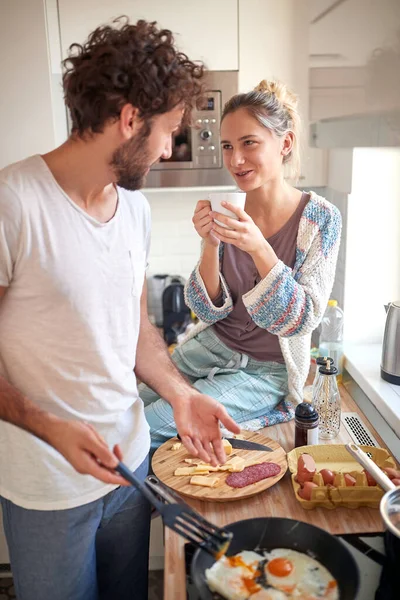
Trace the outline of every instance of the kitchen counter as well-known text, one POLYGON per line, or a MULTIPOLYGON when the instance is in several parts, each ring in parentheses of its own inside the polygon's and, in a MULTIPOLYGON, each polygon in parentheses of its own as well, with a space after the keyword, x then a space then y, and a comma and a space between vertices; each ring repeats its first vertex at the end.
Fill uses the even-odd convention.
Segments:
POLYGON ((392 384, 382 379, 380 372, 381 357, 382 351, 382 344, 352 344, 346 343, 344 349, 345 357, 344 362, 344 366, 354 380, 365 393, 376 408, 396 434, 400 439, 400 386, 392 384))
MULTIPOLYGON (((333 510, 320 508, 304 511, 295 498, 292 486, 289 469, 284 477, 275 485, 264 492, 242 501, 219 503, 203 502, 184 498, 187 502, 207 519, 221 526, 246 518, 268 516, 292 518, 311 523, 334 534, 345 533, 376 532, 384 530, 378 509, 363 508, 355 509, 338 508, 333 510)), ((186 600, 185 566, 184 555, 184 540, 169 529, 165 529, 165 561, 164 584, 164 600, 186 600)), ((275 440, 288 452, 294 447, 294 421, 266 428, 260 432, 275 440)), ((376 430, 361 412, 345 388, 341 384, 342 412, 357 412, 364 423, 382 447, 386 447, 376 430)), ((347 443, 352 440, 342 424, 339 436, 333 441, 322 441, 328 443, 347 443)))

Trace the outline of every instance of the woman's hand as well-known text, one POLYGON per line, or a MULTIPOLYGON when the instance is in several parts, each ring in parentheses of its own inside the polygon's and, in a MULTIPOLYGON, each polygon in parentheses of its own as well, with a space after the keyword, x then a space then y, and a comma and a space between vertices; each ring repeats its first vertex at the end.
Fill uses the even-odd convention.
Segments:
POLYGON ((235 206, 227 202, 222 202, 222 206, 237 215, 238 220, 232 218, 216 212, 211 212, 211 220, 215 219, 227 226, 229 229, 221 226, 214 222, 211 229, 216 238, 222 242, 232 244, 251 255, 263 252, 266 248, 270 246, 260 230, 249 215, 241 208, 235 206))
POLYGON ((226 216, 216 212, 210 213, 212 219, 216 219, 228 227, 229 229, 221 226, 214 222, 210 234, 222 242, 234 245, 241 250, 247 252, 252 257, 256 267, 262 279, 269 273, 279 260, 272 247, 264 237, 261 231, 248 214, 241 208, 235 206, 227 202, 222 202, 223 206, 237 215, 238 220, 226 216))
POLYGON ((212 232, 214 223, 210 215, 211 209, 211 205, 209 200, 201 200, 197 203, 192 221, 197 233, 208 244, 215 247, 219 247, 219 240, 214 236, 212 232))

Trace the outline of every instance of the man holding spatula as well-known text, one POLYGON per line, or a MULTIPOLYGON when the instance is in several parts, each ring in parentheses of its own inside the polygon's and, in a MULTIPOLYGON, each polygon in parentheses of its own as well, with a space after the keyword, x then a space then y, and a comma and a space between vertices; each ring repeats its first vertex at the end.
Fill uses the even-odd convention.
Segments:
POLYGON ((160 337, 148 322, 144 281, 150 241, 150 210, 140 191, 151 164, 171 154, 171 137, 201 92, 202 68, 176 51, 171 33, 143 20, 134 25, 124 22, 96 29, 83 46, 74 45, 64 66, 64 90, 73 125, 71 136, 62 146, 43 156, 37 155, 0 170, 0 471, 0 498, 18 600, 141 600, 147 598, 147 563, 149 528, 149 505, 113 471, 121 458, 143 480, 148 468, 149 434, 136 384, 136 375, 172 404, 178 431, 188 451, 208 462, 224 462, 219 423, 236 433, 239 429, 219 403, 191 388, 174 367, 160 337))

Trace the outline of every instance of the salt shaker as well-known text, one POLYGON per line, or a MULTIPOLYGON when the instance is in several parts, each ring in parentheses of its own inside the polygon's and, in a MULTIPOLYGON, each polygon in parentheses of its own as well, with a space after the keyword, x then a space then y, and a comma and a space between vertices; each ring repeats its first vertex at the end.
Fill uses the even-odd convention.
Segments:
POLYGON ((295 412, 295 447, 306 445, 318 444, 318 433, 319 415, 310 402, 304 401, 297 406, 295 412))
POLYGON ((319 367, 319 379, 313 394, 313 406, 319 415, 319 437, 323 439, 333 439, 339 434, 341 413, 340 396, 336 376, 339 370, 328 360, 326 366, 319 367))

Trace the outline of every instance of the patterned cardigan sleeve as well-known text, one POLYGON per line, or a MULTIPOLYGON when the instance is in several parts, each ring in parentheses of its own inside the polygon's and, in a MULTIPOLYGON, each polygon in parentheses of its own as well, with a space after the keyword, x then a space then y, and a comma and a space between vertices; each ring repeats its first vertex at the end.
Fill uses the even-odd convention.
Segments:
MULTIPOLYGON (((224 319, 233 310, 233 304, 230 292, 227 284, 220 270, 219 273, 222 294, 222 302, 221 306, 216 306, 210 298, 203 280, 199 272, 200 260, 186 283, 184 292, 185 296, 185 302, 202 322, 211 325, 220 320, 224 319)), ((222 257, 223 246, 221 243, 220 248, 220 261, 222 257)))
POLYGON ((314 196, 304 211, 299 226, 295 266, 293 271, 280 260, 263 280, 242 297, 245 306, 253 321, 259 326, 280 337, 302 336, 311 333, 318 325, 323 315, 333 286, 341 232, 341 215, 337 208, 322 198, 314 196))

